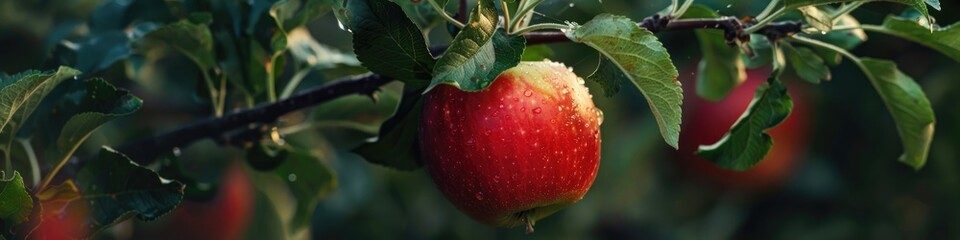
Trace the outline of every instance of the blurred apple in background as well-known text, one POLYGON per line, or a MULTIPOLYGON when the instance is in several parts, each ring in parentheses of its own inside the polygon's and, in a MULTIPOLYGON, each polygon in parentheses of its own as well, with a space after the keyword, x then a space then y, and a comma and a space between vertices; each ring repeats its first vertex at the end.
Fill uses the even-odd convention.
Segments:
POLYGON ((784 122, 768 131, 775 143, 764 159, 753 168, 742 172, 721 169, 710 162, 694 154, 699 145, 709 145, 718 141, 740 117, 753 99, 756 88, 768 78, 770 71, 760 70, 748 70, 746 81, 736 88, 724 99, 718 102, 708 101, 696 95, 693 90, 694 81, 690 81, 684 84, 686 94, 683 111, 684 116, 681 131, 678 154, 679 164, 687 176, 721 188, 754 191, 772 190, 780 186, 793 174, 796 167, 803 158, 808 146, 807 142, 811 117, 807 100, 800 88, 788 80, 784 80, 788 86, 788 92, 794 102, 793 110, 784 122))
POLYGON ((156 235, 144 236, 137 236, 147 238, 157 238, 161 236, 168 236, 163 239, 173 236, 177 239, 198 239, 213 240, 242 239, 248 230, 253 215, 256 198, 256 193, 250 177, 241 164, 233 164, 222 174, 216 196, 212 199, 204 202, 193 201, 186 199, 172 212, 158 221, 164 221, 157 231, 147 231, 156 233, 156 235))

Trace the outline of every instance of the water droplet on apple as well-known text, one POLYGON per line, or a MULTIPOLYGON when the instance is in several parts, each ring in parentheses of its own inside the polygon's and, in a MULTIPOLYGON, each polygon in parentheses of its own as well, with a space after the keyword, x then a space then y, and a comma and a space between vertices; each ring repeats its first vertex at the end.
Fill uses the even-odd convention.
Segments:
POLYGON ((478 201, 482 201, 483 200, 483 196, 481 192, 477 192, 475 195, 475 196, 478 201))
POLYGON ((602 111, 598 108, 599 109, 595 109, 596 111, 598 123, 598 126, 602 124, 604 119, 604 115, 602 111))
POLYGON ((524 91, 523 95, 527 97, 533 96, 531 95, 533 94, 532 90, 528 89, 525 91, 524 91))
POLYGON ((537 107, 533 109, 532 112, 536 114, 538 114, 542 112, 542 109, 539 107, 537 107))
POLYGON ((515 97, 512 99, 515 101, 519 101, 519 98, 515 97))
POLYGON ((562 90, 562 94, 568 94, 569 92, 570 91, 566 88, 563 88, 562 90))
POLYGON ((505 105, 501 104, 500 103, 499 108, 503 109, 501 108, 504 108, 504 106, 505 105))
POLYGON ((520 111, 523 112, 525 112, 525 107, 521 107, 520 111))

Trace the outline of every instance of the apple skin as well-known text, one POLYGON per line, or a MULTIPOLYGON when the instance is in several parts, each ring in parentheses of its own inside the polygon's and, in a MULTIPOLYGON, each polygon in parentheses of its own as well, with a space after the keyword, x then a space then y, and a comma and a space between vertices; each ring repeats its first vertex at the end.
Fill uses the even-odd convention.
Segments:
POLYGON ((724 99, 718 102, 711 102, 695 96, 686 98, 683 124, 680 137, 678 153, 681 167, 692 177, 722 188, 749 191, 762 191, 771 190, 781 185, 791 175, 806 151, 809 119, 809 115, 806 97, 798 86, 788 84, 788 93, 791 97, 794 105, 791 114, 780 124, 769 131, 774 144, 764 159, 751 169, 740 172, 723 169, 694 154, 700 145, 709 145, 719 141, 748 106, 754 96, 756 88, 768 78, 770 72, 757 70, 748 70, 746 81, 736 88, 724 99))
POLYGON ((251 179, 240 164, 234 164, 228 168, 222 177, 217 194, 214 198, 207 202, 195 202, 186 200, 172 212, 166 221, 170 224, 159 234, 171 236, 177 236, 182 239, 207 239, 214 240, 241 239, 247 231, 252 218, 254 205, 256 198, 251 179))
POLYGON ((540 62, 524 62, 502 73, 487 89, 477 92, 466 92, 450 85, 443 84, 430 91, 425 98, 420 125, 420 144, 425 166, 439 189, 447 199, 462 211, 480 222, 493 226, 512 227, 528 224, 528 231, 532 231, 530 224, 582 199, 594 181, 600 161, 600 142, 599 127, 603 116, 594 105, 583 80, 562 64, 546 61, 540 62))

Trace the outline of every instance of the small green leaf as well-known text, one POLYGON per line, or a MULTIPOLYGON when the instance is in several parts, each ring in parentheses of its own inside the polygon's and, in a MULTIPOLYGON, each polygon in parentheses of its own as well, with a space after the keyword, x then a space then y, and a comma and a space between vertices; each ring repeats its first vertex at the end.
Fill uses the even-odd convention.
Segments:
POLYGON ((932 33, 925 27, 913 20, 891 16, 885 19, 884 23, 880 26, 865 26, 872 30, 876 30, 888 34, 901 37, 927 46, 953 59, 960 63, 960 23, 955 23, 946 27, 941 27, 933 26, 933 32, 932 33))
POLYGON ((932 108, 922 89, 913 79, 899 71, 892 61, 864 58, 860 60, 863 70, 880 95, 895 121, 905 153, 900 157, 900 161, 916 169, 922 168, 926 162, 934 132, 935 118, 932 108))
POLYGON ((500 73, 518 64, 524 48, 525 38, 518 36, 507 36, 503 30, 497 30, 498 16, 491 0, 481 0, 470 16, 467 26, 458 33, 450 46, 439 60, 434 68, 434 74, 428 90, 437 85, 443 83, 451 84, 465 91, 481 91, 491 84, 500 73))
MULTIPOLYGON (((55 73, 43 73, 35 71, 29 71, 12 76, 0 76, 0 98, 3 104, 0 104, 0 139, 3 143, 7 143, 11 142, 17 131, 25 122, 44 97, 65 79, 79 75, 80 72, 70 68, 64 67, 60 67, 55 73)), ((0 143, 0 148, 6 151, 12 146, 6 146, 0 143)))
POLYGON ((651 32, 636 25, 636 23, 625 17, 606 14, 601 14, 582 26, 576 26, 566 33, 569 39, 591 46, 616 65, 644 95, 660 128, 660 132, 667 144, 677 149, 678 144, 681 118, 681 106, 683 97, 680 83, 677 79, 678 73, 669 56, 668 52, 651 32))
POLYGON ((14 171, 13 176, 7 180, 5 175, 0 181, 0 221, 7 223, 13 223, 7 226, 17 225, 27 221, 34 207, 32 198, 26 190, 23 180, 18 171, 14 171))
POLYGON ((144 51, 149 48, 161 46, 168 46, 176 50, 181 54, 192 60, 203 72, 216 66, 212 35, 207 25, 193 23, 187 20, 182 20, 175 23, 158 28, 146 34, 140 41, 139 50, 144 51))
POLYGON ((807 81, 818 85, 822 81, 829 81, 831 77, 830 69, 825 65, 824 60, 811 49, 803 47, 793 47, 789 45, 785 45, 787 50, 790 65, 796 74, 801 78, 807 81))
POLYGON ((293 150, 288 153, 286 161, 273 172, 277 175, 286 183, 297 202, 293 217, 287 228, 292 232, 297 232, 298 230, 308 226, 313 215, 313 210, 322 198, 336 187, 337 183, 336 178, 333 171, 317 157, 311 154, 301 151, 293 150))
POLYGON ((67 161, 74 152, 87 137, 100 126, 116 118, 128 115, 138 110, 142 104, 142 100, 134 96, 124 89, 119 89, 104 80, 99 78, 86 80, 86 90, 79 93, 84 96, 75 107, 68 109, 62 111, 75 111, 77 114, 70 117, 63 126, 57 141, 57 147, 60 154, 56 157, 57 162, 63 161, 67 161))
POLYGON ((431 77, 435 62, 427 48, 423 33, 404 14, 401 8, 395 4, 386 0, 358 0, 349 2, 351 17, 350 25, 353 32, 354 51, 363 66, 376 73, 394 78, 409 84, 425 85, 431 77))
POLYGON ((158 174, 131 161, 128 157, 107 147, 103 147, 98 158, 87 163, 77 175, 76 182, 82 194, 81 201, 74 201, 70 204, 89 204, 91 216, 86 224, 89 228, 91 234, 95 233, 123 220, 133 216, 146 221, 153 220, 169 212, 180 203, 183 196, 184 185, 178 182, 161 178, 158 174))
MULTIPOLYGON (((739 48, 733 47, 726 45, 722 31, 714 29, 702 29, 694 31, 699 41, 702 57, 699 63, 698 68, 696 91, 699 96, 712 101, 718 101, 723 99, 737 86, 746 80, 745 66, 739 48)), ((684 15, 684 18, 716 18, 721 16, 718 13, 702 5, 692 5, 684 15)))
POLYGON ((404 86, 404 95, 394 114, 381 125, 379 137, 352 150, 355 153, 361 156, 369 162, 400 170, 415 170, 422 166, 418 139, 420 119, 422 104, 422 89, 404 86))
POLYGON ((833 26, 833 20, 831 16, 825 12, 820 10, 817 6, 809 5, 811 6, 802 6, 797 9, 803 14, 804 18, 808 24, 817 30, 824 32, 828 32, 832 30, 833 26))
POLYGON ((745 112, 724 136, 717 142, 709 146, 701 145, 696 154, 712 162, 720 168, 738 171, 743 171, 751 168, 762 160, 773 145, 772 137, 765 131, 779 124, 791 113, 793 104, 786 87, 776 76, 778 74, 772 74, 769 79, 758 87, 754 98, 745 112))

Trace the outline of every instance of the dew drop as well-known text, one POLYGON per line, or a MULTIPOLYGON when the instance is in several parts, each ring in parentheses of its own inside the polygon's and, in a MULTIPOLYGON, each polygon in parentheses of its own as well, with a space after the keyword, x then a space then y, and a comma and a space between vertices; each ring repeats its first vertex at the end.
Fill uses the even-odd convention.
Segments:
POLYGON ((570 3, 568 6, 571 8, 572 8, 576 5, 574 3, 570 3))
POLYGON ((478 201, 482 201, 483 200, 483 196, 481 192, 477 192, 475 195, 475 196, 478 201))
POLYGON ((525 107, 521 107, 520 111, 523 112, 525 112, 525 107))
POLYGON ((728 4, 727 6, 726 4, 726 8, 731 8, 732 6, 732 4, 728 4))
POLYGON ((604 119, 604 115, 602 111, 600 109, 596 109, 597 118, 598 122, 598 125, 600 125, 602 124, 604 119))
POLYGON ((287 176, 288 181, 293 182, 295 182, 297 179, 297 175, 292 173, 287 176))
POLYGON ((505 108, 504 107, 504 105, 503 104, 499 104, 498 108, 499 107, 501 109, 505 108))
POLYGON ((532 90, 528 89, 525 91, 524 91, 523 95, 527 97, 533 96, 531 95, 533 94, 532 90))
POLYGON ((538 114, 542 112, 542 109, 539 107, 537 107, 533 109, 532 112, 536 114, 538 114))
POLYGON ((176 157, 179 157, 181 154, 182 153, 180 148, 176 147, 175 146, 172 150, 172 154, 176 157))
POLYGON ((565 87, 562 91, 562 94, 568 94, 569 92, 570 91, 566 88, 565 87))

